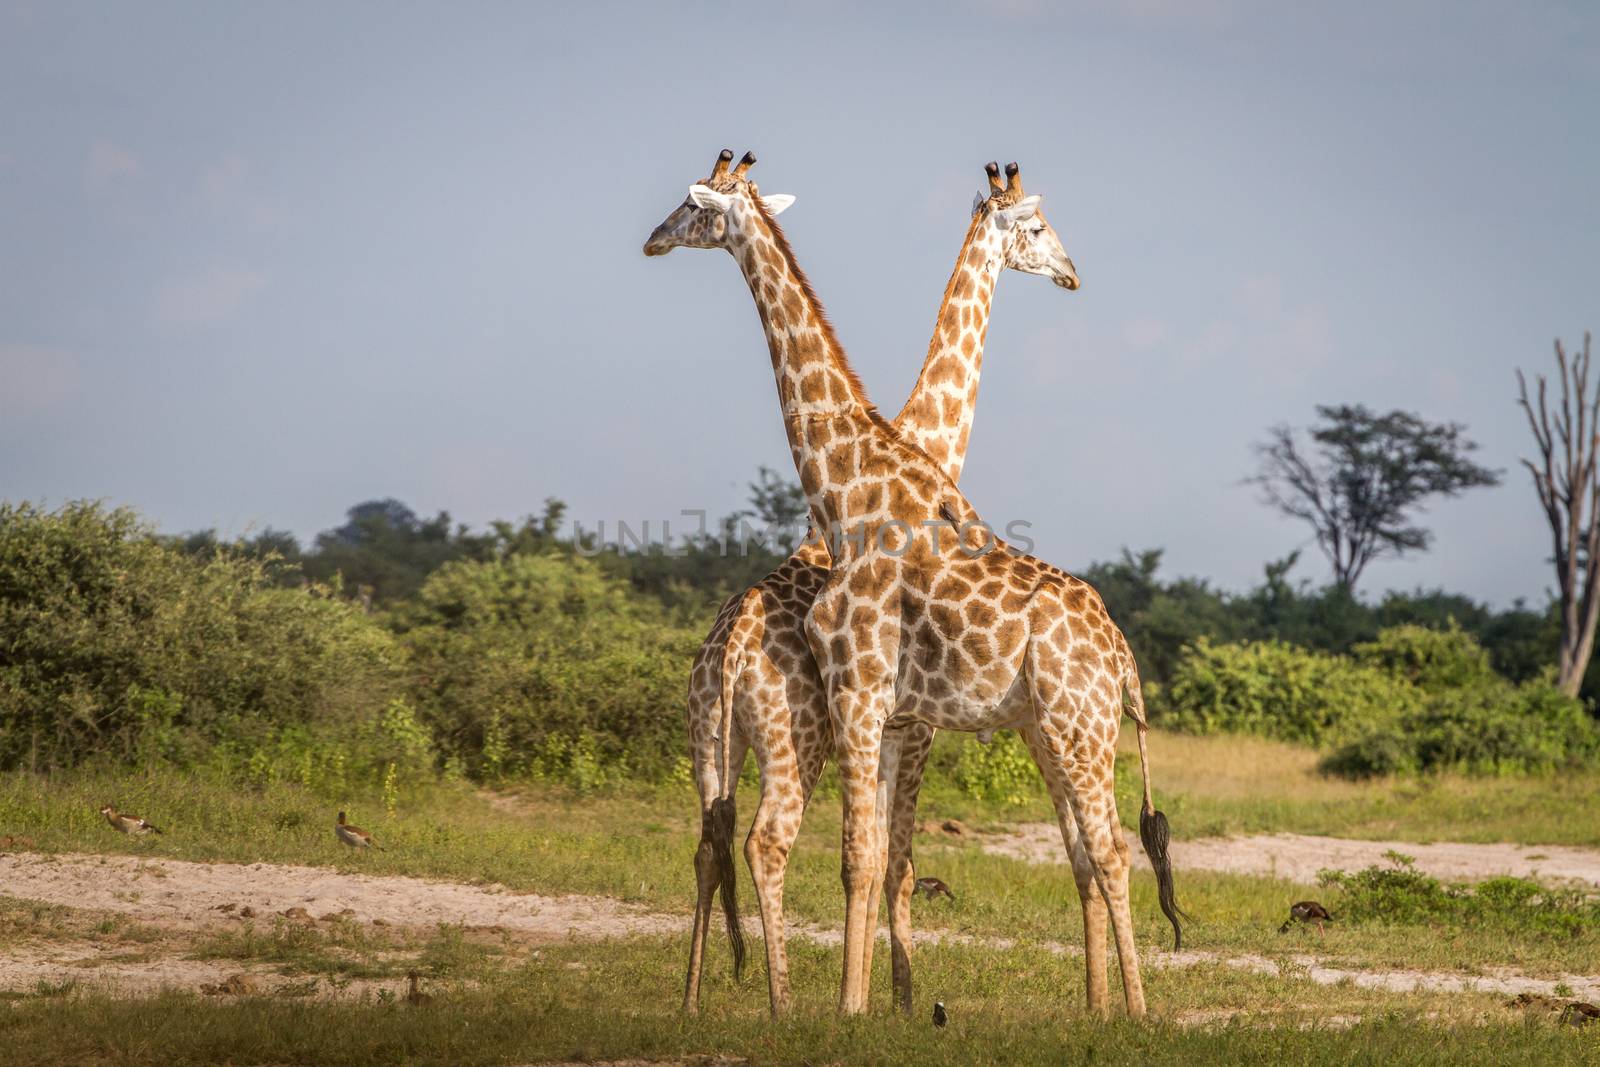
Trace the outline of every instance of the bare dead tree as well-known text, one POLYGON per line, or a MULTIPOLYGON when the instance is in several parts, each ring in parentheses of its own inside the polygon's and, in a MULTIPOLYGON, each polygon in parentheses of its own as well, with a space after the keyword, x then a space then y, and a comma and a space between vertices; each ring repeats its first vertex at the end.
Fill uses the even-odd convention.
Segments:
POLYGON ((1558 663, 1558 686, 1562 692, 1576 697, 1593 651, 1597 619, 1600 615, 1600 568, 1594 564, 1600 552, 1600 523, 1595 522, 1600 505, 1600 479, 1597 475, 1597 456, 1600 452, 1600 386, 1591 391, 1590 372, 1591 336, 1585 332, 1582 351, 1569 358, 1559 339, 1553 344, 1560 375, 1560 402, 1553 414, 1547 401, 1547 381, 1543 375, 1536 376, 1537 403, 1531 402, 1525 376, 1518 368, 1519 402, 1526 413, 1540 453, 1540 461, 1521 460, 1529 470, 1551 530, 1560 599, 1561 639, 1558 663))

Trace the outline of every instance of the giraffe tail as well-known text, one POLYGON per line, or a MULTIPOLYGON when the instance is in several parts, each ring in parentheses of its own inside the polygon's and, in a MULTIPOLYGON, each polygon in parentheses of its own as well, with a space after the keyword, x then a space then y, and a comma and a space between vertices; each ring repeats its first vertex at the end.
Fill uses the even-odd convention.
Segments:
POLYGON ((1177 905, 1170 852, 1170 828, 1166 815, 1155 808, 1152 797, 1147 742, 1148 722, 1136 663, 1123 638, 1127 664, 1123 681, 1127 696, 1127 711, 1135 721, 1143 787, 1143 797, 1139 825, 1140 839, 1157 879, 1159 904, 1174 930, 1174 952, 1181 950, 1182 934, 1180 918, 1191 918, 1177 905))
POLYGON ((733 847, 736 817, 735 801, 738 771, 731 766, 734 692, 742 665, 742 657, 731 636, 724 648, 720 688, 719 755, 719 793, 710 806, 710 822, 711 842, 718 873, 720 897, 734 960, 735 981, 741 976, 745 957, 745 947, 737 897, 737 866, 733 847))

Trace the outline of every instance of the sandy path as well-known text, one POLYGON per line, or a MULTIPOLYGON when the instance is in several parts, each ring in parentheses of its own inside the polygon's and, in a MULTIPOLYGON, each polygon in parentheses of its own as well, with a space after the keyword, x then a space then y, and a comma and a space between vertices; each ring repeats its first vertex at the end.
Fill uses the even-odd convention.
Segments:
POLYGON ((0 853, 0 893, 65 906, 127 914, 145 922, 202 925, 221 921, 220 904, 251 908, 263 919, 299 906, 314 918, 350 908, 356 921, 380 920, 391 925, 430 926, 441 923, 499 927, 536 938, 599 938, 680 932, 684 921, 602 897, 519 894, 498 886, 476 886, 406 877, 351 874, 327 868, 266 864, 207 864, 165 859, 75 854, 0 853))
MULTIPOLYGON (((214 864, 95 855, 0 854, 0 893, 74 908, 125 913, 144 922, 195 928, 233 921, 231 914, 214 910, 219 903, 251 907, 264 919, 296 906, 315 917, 351 908, 355 922, 383 921, 395 926, 429 926, 441 923, 497 927, 539 940, 686 934, 689 917, 652 912, 603 897, 570 896, 552 897, 399 876, 368 876, 305 866, 214 864)), ((139 960, 129 949, 73 942, 57 945, 27 946, 8 952, 0 965, 0 988, 32 989, 40 980, 108 985, 128 994, 150 993, 166 985, 193 988, 245 970, 256 975, 267 992, 294 981, 227 961, 196 961, 174 956, 139 960)), ((1568 985, 1579 999, 1600 999, 1600 975, 1563 975, 1545 980, 1496 969, 1482 975, 1404 970, 1359 970, 1328 966, 1312 955, 1296 955, 1280 961, 1263 955, 1151 951, 1141 954, 1147 966, 1158 969, 1219 964, 1265 974, 1282 974, 1328 985, 1344 982, 1399 992, 1422 991, 1554 994, 1557 983, 1568 985)), ((919 945, 974 944, 1003 949, 1018 943, 1008 938, 983 938, 951 931, 924 930, 915 935, 919 945)), ((837 945, 839 931, 791 923, 791 936, 837 945)), ((1061 955, 1078 955, 1077 946, 1031 942, 1061 955)))
MULTIPOLYGON (((1204 870, 1262 875, 1314 884, 1319 870, 1326 868, 1355 870, 1374 865, 1388 865, 1384 853, 1393 850, 1414 857, 1419 870, 1447 880, 1475 881, 1505 874, 1558 882, 1579 882, 1600 888, 1600 851, 1572 847, 1453 843, 1420 844, 1392 841, 1368 841, 1281 833, 1236 837, 1175 841, 1170 845, 1176 870, 1204 870)), ((1067 863, 1059 829, 1053 823, 1020 824, 1012 833, 975 835, 984 851, 1038 863, 1067 863)), ((1127 839, 1139 865, 1149 867, 1135 834, 1127 839)))

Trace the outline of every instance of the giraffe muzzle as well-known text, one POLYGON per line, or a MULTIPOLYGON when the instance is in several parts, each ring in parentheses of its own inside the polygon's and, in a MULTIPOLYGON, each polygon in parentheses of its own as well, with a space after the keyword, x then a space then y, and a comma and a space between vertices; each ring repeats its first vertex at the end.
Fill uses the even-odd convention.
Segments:
POLYGON ((643 246, 643 252, 645 256, 652 257, 664 255, 671 251, 674 246, 667 233, 663 232, 665 228, 659 228, 652 233, 643 246))
POLYGON ((1081 283, 1072 261, 1068 259, 1065 264, 1065 269, 1059 269, 1052 273, 1052 278, 1057 285, 1071 291, 1079 289, 1081 283))

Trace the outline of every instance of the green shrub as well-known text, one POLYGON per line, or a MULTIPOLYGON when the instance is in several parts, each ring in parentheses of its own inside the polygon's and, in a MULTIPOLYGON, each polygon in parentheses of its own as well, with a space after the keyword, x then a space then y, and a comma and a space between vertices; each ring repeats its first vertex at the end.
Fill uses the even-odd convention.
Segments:
POLYGON ((1579 700, 1563 696, 1548 680, 1536 680, 1517 687, 1498 679, 1490 684, 1432 694, 1421 710, 1409 717, 1403 727, 1412 740, 1421 769, 1456 769, 1474 773, 1497 773, 1539 771, 1592 759, 1600 745, 1600 734, 1579 700))
POLYGON ((1319 769, 1325 773, 1339 777, 1358 780, 1412 772, 1419 769, 1417 755, 1412 739, 1403 735, 1403 731, 1391 724, 1374 725, 1357 728, 1352 738, 1339 746, 1319 762, 1319 769))
POLYGON ((690 665, 701 634, 669 624, 658 604, 638 595, 579 556, 518 554, 491 561, 457 561, 440 568, 427 580, 415 601, 396 614, 394 624, 411 658, 417 705, 446 755, 458 757, 479 777, 539 774, 587 788, 623 765, 646 775, 667 774, 682 749, 682 711, 690 665))
POLYGON ((1457 771, 1472 774, 1522 774, 1585 764, 1600 756, 1600 730, 1579 700, 1562 695, 1548 678, 1539 678, 1517 686, 1493 675, 1475 685, 1437 689, 1424 695, 1420 704, 1395 721, 1371 726, 1332 752, 1321 764, 1323 771, 1345 777, 1362 778, 1405 771, 1457 771))
POLYGON ((77 502, 48 513, 32 505, 0 503, 0 768, 63 766, 97 755, 123 760, 193 761, 219 741, 245 748, 268 743, 282 729, 341 731, 369 721, 400 691, 399 649, 386 631, 325 587, 273 588, 268 562, 222 551, 199 559, 162 543, 128 510, 77 502))
POLYGON ((1529 773, 1585 763, 1600 757, 1600 730, 1578 700, 1561 696, 1547 676, 1514 685, 1493 672, 1487 654, 1473 637, 1453 625, 1442 631, 1406 624, 1381 631, 1373 641, 1355 646, 1350 657, 1314 652, 1275 642, 1215 645, 1202 640, 1187 648, 1161 703, 1159 722, 1198 733, 1245 732, 1329 749, 1320 766, 1327 773, 1357 779, 1401 773, 1452 770, 1478 774, 1529 773))
POLYGON ((958 787, 975 799, 1011 806, 1019 806, 1042 791, 1043 785, 1036 766, 1021 737, 1013 731, 1005 730, 997 733, 989 743, 985 744, 974 739, 965 739, 954 767, 953 778, 958 787))
POLYGON ((1350 739, 1366 726, 1392 721, 1417 704, 1418 694, 1410 685, 1381 670, 1355 663, 1344 657, 1302 649, 1277 641, 1214 645, 1203 638, 1188 646, 1166 690, 1158 721, 1165 726, 1196 733, 1238 732, 1322 746, 1350 739))
POLYGON ((1447 629, 1438 630, 1410 624, 1391 627, 1380 631, 1375 640, 1354 646, 1351 656, 1357 663, 1378 669, 1427 691, 1449 688, 1463 688, 1493 685, 1501 680, 1491 666, 1489 655, 1472 635, 1461 630, 1452 619, 1447 629))
POLYGON ((1488 926, 1516 934, 1573 937, 1593 928, 1600 919, 1600 899, 1592 899, 1581 890, 1552 888, 1524 878, 1504 877, 1489 879, 1474 886, 1448 885, 1415 869, 1413 857, 1389 852, 1390 866, 1373 866, 1351 873, 1324 869, 1319 875, 1319 885, 1342 890, 1342 897, 1332 908, 1335 920, 1361 925, 1379 923, 1463 926, 1488 926))

